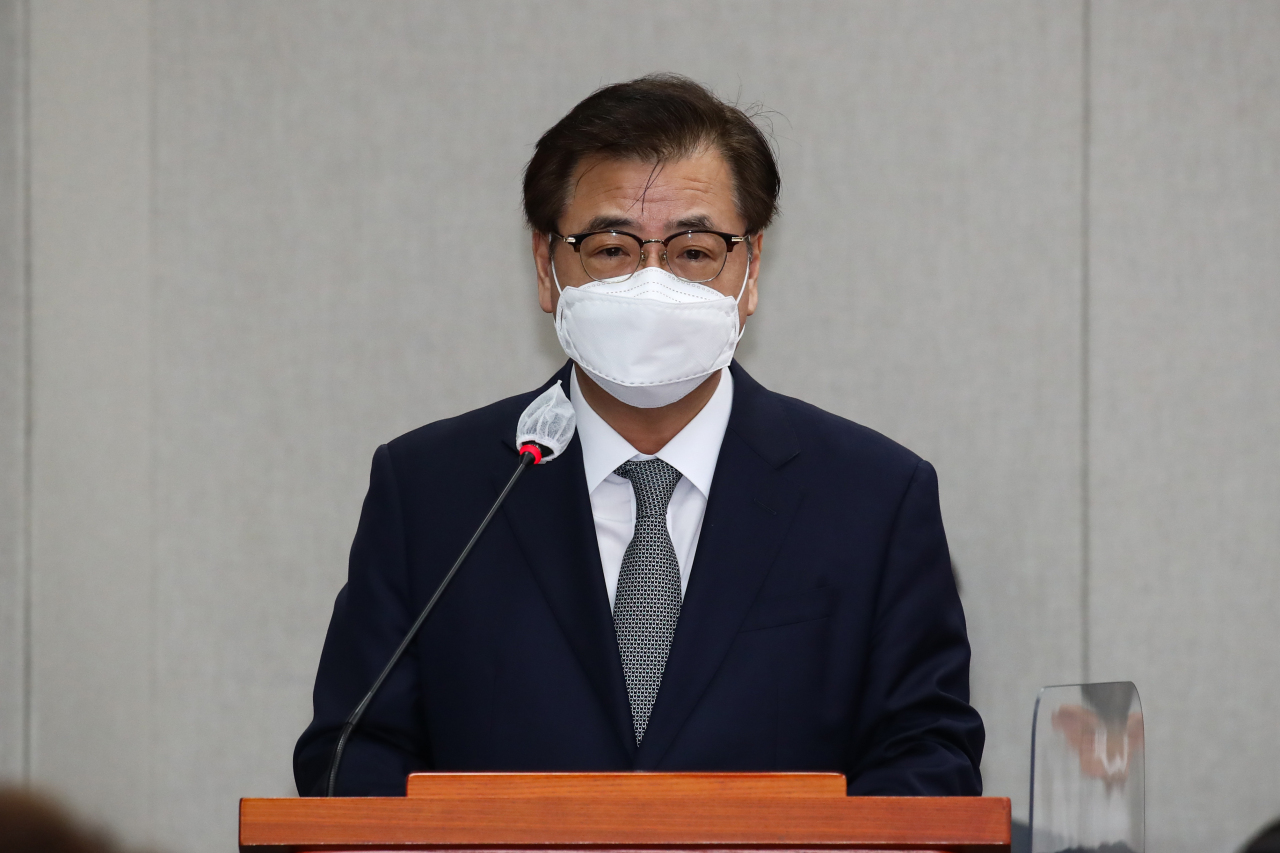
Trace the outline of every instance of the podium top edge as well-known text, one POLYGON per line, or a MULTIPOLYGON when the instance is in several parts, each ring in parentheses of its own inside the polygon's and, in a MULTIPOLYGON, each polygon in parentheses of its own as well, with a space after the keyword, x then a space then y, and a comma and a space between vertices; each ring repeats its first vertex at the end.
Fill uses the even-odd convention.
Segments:
POLYGON ((406 795, 411 798, 473 798, 608 797, 615 796, 638 797, 708 797, 712 798, 841 797, 846 795, 846 778, 840 773, 743 773, 709 772, 665 773, 654 772, 468 773, 414 773, 407 778, 406 795))

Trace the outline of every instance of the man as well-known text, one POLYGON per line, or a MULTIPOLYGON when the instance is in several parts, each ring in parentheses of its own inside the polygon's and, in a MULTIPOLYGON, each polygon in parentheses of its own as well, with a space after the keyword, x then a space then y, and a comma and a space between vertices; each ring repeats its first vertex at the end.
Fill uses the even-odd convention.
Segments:
POLYGON ((578 433, 559 459, 531 468, 521 479, 368 711, 346 750, 336 792, 351 795, 401 795, 407 773, 422 770, 833 770, 846 774, 849 794, 979 794, 983 727, 968 701, 969 648, 940 516, 935 473, 927 462, 868 429, 765 389, 730 359, 742 329, 756 308, 764 230, 774 214, 780 181, 767 141, 746 115, 687 79, 661 74, 607 87, 588 97, 540 139, 523 184, 540 299, 571 359, 543 388, 409 433, 378 449, 351 558, 349 580, 338 597, 314 688, 315 717, 294 752, 299 793, 320 794, 340 725, 374 680, 516 466, 516 419, 533 397, 557 381, 569 392, 578 433))

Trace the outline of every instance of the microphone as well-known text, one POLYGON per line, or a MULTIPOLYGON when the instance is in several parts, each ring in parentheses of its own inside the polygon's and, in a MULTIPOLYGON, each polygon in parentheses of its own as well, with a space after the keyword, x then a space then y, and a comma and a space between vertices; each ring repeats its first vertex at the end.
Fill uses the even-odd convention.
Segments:
POLYGON ((576 415, 558 380, 555 384, 532 401, 518 419, 516 445, 520 455, 517 468, 504 488, 449 571, 445 576, 370 689, 345 721, 330 761, 326 790, 326 797, 333 797, 340 765, 347 742, 373 699, 390 673, 408 648, 450 582, 525 469, 531 465, 544 464, 559 456, 572 438, 576 427, 576 415))

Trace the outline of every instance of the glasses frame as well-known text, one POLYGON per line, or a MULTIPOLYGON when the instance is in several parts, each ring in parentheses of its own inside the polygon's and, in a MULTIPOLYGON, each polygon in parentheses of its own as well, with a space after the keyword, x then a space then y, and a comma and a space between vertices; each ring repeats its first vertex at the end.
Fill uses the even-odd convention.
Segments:
POLYGON ((635 240, 640 245, 640 253, 637 265, 628 276, 629 278, 641 269, 647 259, 647 254, 644 247, 649 244, 657 243, 663 246, 661 261, 670 269, 670 262, 666 252, 670 242, 679 237, 694 234, 710 234, 722 238, 726 245, 726 252, 720 269, 713 275, 708 278, 697 280, 688 279, 671 272, 683 281, 691 283, 704 283, 716 279, 727 264, 728 256, 738 244, 746 244, 750 255, 750 237, 707 229, 687 229, 676 232, 663 239, 644 239, 633 233, 617 229, 599 229, 599 230, 562 235, 553 232, 551 236, 571 246, 578 257, 585 273, 594 281, 603 281, 592 276, 586 267, 586 262, 581 255, 582 244, 585 239, 598 234, 610 234, 626 236, 635 240))

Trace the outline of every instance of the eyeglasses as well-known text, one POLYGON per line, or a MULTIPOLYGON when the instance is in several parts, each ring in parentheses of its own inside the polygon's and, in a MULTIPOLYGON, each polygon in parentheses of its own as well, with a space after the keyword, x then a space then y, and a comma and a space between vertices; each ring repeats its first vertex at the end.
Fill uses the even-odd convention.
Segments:
POLYGON ((644 239, 625 231, 605 230, 563 236, 558 234, 550 235, 571 246, 579 257, 586 274, 595 281, 629 278, 644 264, 648 256, 645 246, 656 243, 662 246, 661 260, 674 275, 688 282, 701 283, 715 279, 726 265, 728 254, 740 243, 748 243, 748 237, 709 230, 692 230, 679 232, 664 239, 644 239))

